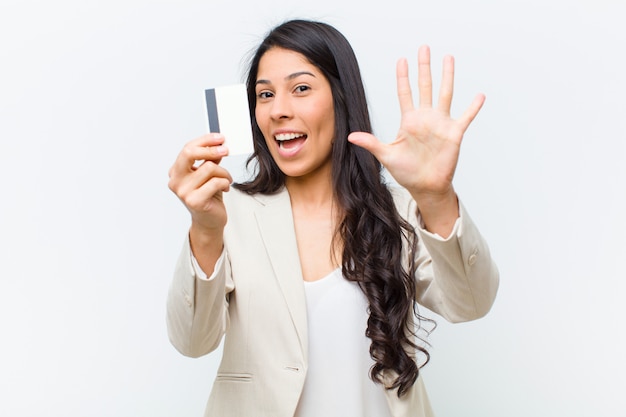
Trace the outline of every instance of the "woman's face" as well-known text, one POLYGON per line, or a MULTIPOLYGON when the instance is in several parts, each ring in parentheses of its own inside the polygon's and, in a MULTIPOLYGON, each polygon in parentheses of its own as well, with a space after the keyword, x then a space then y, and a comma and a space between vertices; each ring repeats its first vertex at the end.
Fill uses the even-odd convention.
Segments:
POLYGON ((256 104, 255 115, 258 126, 263 134, 271 154, 281 171, 288 177, 296 177, 301 178, 322 173, 330 173, 331 150, 335 125, 333 99, 330 84, 324 75, 301 54, 293 51, 275 47, 267 51, 260 59, 255 89, 256 93, 256 104))

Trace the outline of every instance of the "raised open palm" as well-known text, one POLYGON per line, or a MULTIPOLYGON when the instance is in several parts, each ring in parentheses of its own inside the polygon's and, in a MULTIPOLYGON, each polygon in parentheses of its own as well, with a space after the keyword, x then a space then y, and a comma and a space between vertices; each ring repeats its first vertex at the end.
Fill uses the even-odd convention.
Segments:
POLYGON ((432 79, 430 67, 430 49, 423 45, 418 51, 418 73, 419 105, 415 107, 408 74, 408 64, 406 59, 399 60, 397 66, 397 86, 401 112, 401 124, 396 138, 392 143, 386 144, 380 141, 370 134, 361 132, 352 133, 349 137, 350 142, 363 147, 373 153, 400 185, 406 188, 413 194, 446 194, 452 189, 452 181, 458 160, 461 141, 466 130, 481 108, 485 99, 485 95, 479 94, 459 119, 452 119, 450 115, 454 81, 454 59, 451 55, 444 58, 442 81, 437 105, 433 107, 432 92, 432 79))

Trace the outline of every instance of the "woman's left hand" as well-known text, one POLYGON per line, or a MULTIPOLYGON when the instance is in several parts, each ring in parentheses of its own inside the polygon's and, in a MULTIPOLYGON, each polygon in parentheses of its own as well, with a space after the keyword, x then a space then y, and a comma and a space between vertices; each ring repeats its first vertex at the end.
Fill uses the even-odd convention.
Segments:
POLYGON ((451 55, 444 58, 442 82, 436 107, 432 104, 432 80, 430 66, 430 49, 423 45, 418 51, 418 72, 419 108, 414 106, 411 88, 408 76, 408 64, 406 59, 399 60, 397 66, 397 84, 401 115, 401 124, 396 140, 388 144, 381 142, 371 134, 360 132, 355 132, 349 135, 348 140, 370 151, 385 167, 398 183, 407 189, 416 200, 424 198, 431 200, 440 198, 449 200, 450 194, 454 194, 452 181, 457 164, 461 143, 464 133, 483 105, 486 96, 479 94, 459 119, 455 120, 450 116, 454 79, 454 59, 451 55))

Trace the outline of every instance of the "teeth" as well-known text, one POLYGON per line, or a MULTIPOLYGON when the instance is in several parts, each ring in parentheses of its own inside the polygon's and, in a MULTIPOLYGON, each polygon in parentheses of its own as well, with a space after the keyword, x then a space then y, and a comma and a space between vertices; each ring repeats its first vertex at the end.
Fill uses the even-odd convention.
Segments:
POLYGON ((305 135, 301 133, 287 133, 285 134, 279 134, 275 136, 275 139, 278 141, 285 141, 294 139, 299 137, 303 137, 305 135))

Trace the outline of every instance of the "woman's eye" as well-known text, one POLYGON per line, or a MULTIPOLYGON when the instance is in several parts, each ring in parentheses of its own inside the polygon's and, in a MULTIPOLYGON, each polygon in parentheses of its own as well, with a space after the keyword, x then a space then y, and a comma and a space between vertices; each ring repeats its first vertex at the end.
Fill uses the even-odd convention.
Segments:
POLYGON ((300 85, 295 88, 295 91, 299 93, 301 93, 310 90, 310 87, 306 85, 300 85))
POLYGON ((267 99, 272 97, 272 93, 268 91, 262 91, 258 93, 257 96, 260 99, 267 99))

